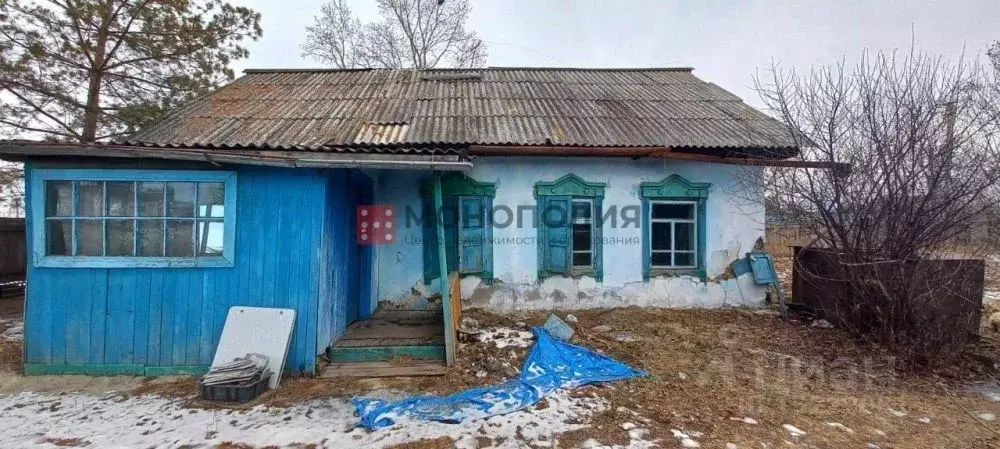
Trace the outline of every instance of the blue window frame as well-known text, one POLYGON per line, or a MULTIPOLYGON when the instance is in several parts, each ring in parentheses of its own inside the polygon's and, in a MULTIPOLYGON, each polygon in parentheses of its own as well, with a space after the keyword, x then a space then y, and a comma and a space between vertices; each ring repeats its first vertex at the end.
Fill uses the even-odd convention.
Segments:
POLYGON ((668 275, 692 275, 705 279, 706 217, 706 204, 711 184, 692 182, 678 175, 672 175, 659 182, 645 182, 640 184, 640 194, 642 202, 643 276, 647 280, 653 277, 668 275))
POLYGON ((575 276, 592 276, 598 281, 603 281, 603 245, 602 230, 604 183, 588 182, 571 173, 553 182, 539 182, 535 184, 536 216, 538 235, 538 279, 554 275, 575 276))
MULTIPOLYGON (((492 211, 496 188, 493 183, 481 182, 461 174, 450 174, 442 178, 442 208, 445 248, 446 265, 448 272, 457 272, 461 275, 477 275, 490 285, 493 281, 493 262, 492 211)), ((440 266, 438 258, 436 225, 438 216, 434 206, 432 181, 428 178, 421 187, 423 206, 423 245, 424 281, 427 286, 440 276, 440 266)))
POLYGON ((236 173, 227 171, 34 169, 29 172, 31 199, 32 254, 34 266, 45 267, 138 268, 153 267, 232 267, 234 259, 236 198, 236 173))

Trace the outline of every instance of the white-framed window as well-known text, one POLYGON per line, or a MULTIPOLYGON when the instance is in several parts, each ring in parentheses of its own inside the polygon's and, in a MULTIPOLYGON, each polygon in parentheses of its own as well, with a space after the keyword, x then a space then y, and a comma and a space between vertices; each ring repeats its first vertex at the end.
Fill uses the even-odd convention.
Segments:
POLYGON ((586 268, 593 267, 594 256, 594 201, 590 198, 573 198, 571 208, 572 243, 571 247, 572 251, 572 267, 577 268, 586 268))
POLYGON ((650 235, 650 266, 654 268, 695 268, 697 263, 698 222, 698 203, 694 201, 668 201, 650 201, 649 213, 650 235))

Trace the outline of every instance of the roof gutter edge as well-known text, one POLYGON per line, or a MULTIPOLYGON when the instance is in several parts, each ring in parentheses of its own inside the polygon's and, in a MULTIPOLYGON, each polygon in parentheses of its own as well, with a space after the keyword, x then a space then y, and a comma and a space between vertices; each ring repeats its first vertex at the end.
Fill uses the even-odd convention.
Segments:
POLYGON ((77 157, 140 158, 205 162, 215 165, 222 163, 297 168, 355 168, 466 171, 472 168, 473 164, 468 158, 458 155, 345 154, 320 152, 256 150, 210 150, 194 148, 174 148, 142 147, 96 144, 0 143, 0 159, 20 161, 28 157, 72 156, 77 157))
POLYGON ((839 162, 740 157, 724 157, 690 153, 677 152, 668 147, 591 147, 569 146, 516 146, 472 145, 469 149, 470 154, 480 156, 579 156, 602 157, 630 157, 635 158, 644 157, 673 160, 682 160, 734 165, 795 168, 830 169, 842 173, 849 173, 851 169, 850 164, 839 162))

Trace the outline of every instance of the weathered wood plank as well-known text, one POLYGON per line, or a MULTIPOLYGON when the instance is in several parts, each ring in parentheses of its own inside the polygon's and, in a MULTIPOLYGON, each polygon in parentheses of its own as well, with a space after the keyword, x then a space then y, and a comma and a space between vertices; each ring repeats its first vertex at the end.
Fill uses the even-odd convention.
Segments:
POLYGON ((444 345, 444 335, 439 335, 434 338, 382 338, 338 340, 333 347, 367 347, 390 346, 423 346, 444 345))
POLYGON ((409 324, 401 324, 397 322, 378 320, 380 319, 373 319, 359 322, 352 324, 341 340, 365 339, 388 338, 436 338, 444 334, 444 328, 442 322, 431 323, 409 324))
POLYGON ((361 362, 386 361, 396 357, 407 357, 417 359, 444 360, 445 356, 445 347, 441 345, 423 345, 419 346, 391 346, 369 347, 334 347, 329 349, 329 356, 332 362, 361 362))
POLYGON ((435 376, 444 375, 447 371, 447 367, 442 363, 418 363, 410 365, 400 365, 389 362, 365 362, 363 363, 335 363, 327 366, 319 377, 324 378, 349 377, 399 377, 422 376, 435 376))

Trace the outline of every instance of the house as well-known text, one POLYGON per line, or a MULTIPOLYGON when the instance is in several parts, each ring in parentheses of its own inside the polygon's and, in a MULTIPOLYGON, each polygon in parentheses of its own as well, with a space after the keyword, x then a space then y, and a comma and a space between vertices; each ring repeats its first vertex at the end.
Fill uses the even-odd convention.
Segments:
POLYGON ((384 359, 398 355, 453 360, 454 326, 462 305, 508 310, 629 306, 704 307, 763 304, 765 292, 746 275, 735 277, 728 267, 763 239, 763 186, 746 182, 766 166, 798 153, 785 127, 716 85, 698 79, 686 68, 634 69, 493 68, 469 70, 251 70, 231 84, 175 110, 123 142, 92 144, 11 141, 0 145, 3 158, 25 162, 29 251, 25 341, 25 373, 159 374, 203 372, 210 363, 229 307, 237 305, 292 308, 298 313, 287 366, 289 372, 314 373, 318 355, 327 351, 335 362, 384 359))

